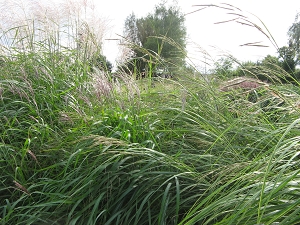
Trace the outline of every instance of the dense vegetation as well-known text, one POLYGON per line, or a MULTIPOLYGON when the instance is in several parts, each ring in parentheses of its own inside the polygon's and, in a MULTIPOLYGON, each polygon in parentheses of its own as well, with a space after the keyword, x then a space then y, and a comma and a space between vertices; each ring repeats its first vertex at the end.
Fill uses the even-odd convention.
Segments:
POLYGON ((298 83, 281 79, 291 75, 271 63, 255 65, 255 71, 243 66, 244 77, 234 84, 225 82, 226 78, 219 69, 207 79, 186 69, 178 68, 176 79, 148 78, 137 80, 125 73, 118 72, 112 75, 105 65, 105 57, 97 57, 98 51, 90 53, 90 45, 64 48, 55 33, 48 33, 45 39, 34 40, 31 27, 27 25, 8 30, 3 36, 13 34, 14 42, 6 46, 6 53, 1 55, 0 76, 0 223, 4 225, 13 224, 182 224, 299 224, 300 220, 300 119, 299 103, 300 91, 298 83), (259 74, 267 74, 270 78, 266 84, 256 79, 259 74), (26 48, 15 47, 23 44, 26 48))
POLYGON ((176 70, 185 65, 185 61, 186 55, 185 51, 186 45, 186 38, 185 17, 178 6, 174 5, 167 7, 165 2, 155 6, 154 12, 150 13, 146 16, 138 19, 133 12, 125 21, 124 32, 124 40, 129 46, 131 54, 128 54, 128 58, 124 64, 126 65, 124 70, 133 73, 138 77, 143 72, 148 74, 144 76, 150 76, 154 75, 156 70, 163 70, 168 73, 173 72, 177 72, 176 70))

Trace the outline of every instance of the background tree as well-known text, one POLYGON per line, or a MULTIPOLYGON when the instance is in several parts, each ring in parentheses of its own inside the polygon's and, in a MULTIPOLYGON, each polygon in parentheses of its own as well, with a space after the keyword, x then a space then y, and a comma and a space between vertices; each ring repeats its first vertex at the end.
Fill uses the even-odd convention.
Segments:
POLYGON ((235 72, 234 65, 235 67, 235 62, 234 58, 227 56, 229 57, 223 57, 217 60, 214 64, 213 74, 217 74, 219 78, 220 77, 225 78, 231 77, 236 75, 235 72))
POLYGON ((281 77, 284 71, 282 67, 282 63, 279 58, 280 57, 269 55, 266 56, 266 57, 261 60, 257 62, 257 65, 256 72, 254 71, 257 78, 265 82, 275 82, 280 80, 279 77, 281 77))
POLYGON ((288 33, 289 39, 289 48, 294 51, 294 56, 295 64, 298 65, 299 65, 300 61, 300 13, 298 13, 295 18, 295 21, 289 29, 288 33))
POLYGON ((133 49, 136 48, 133 46, 141 46, 140 39, 139 41, 138 35, 137 20, 134 12, 127 17, 125 21, 124 34, 125 40, 127 40, 127 42, 131 44, 131 46, 129 50, 128 57, 133 57, 136 55, 133 49))
POLYGON ((186 46, 186 29, 184 23, 185 20, 183 15, 177 5, 173 5, 168 8, 164 2, 156 6, 153 14, 149 14, 145 17, 137 19, 133 13, 126 19, 124 33, 125 38, 133 45, 131 46, 133 53, 130 61, 131 65, 131 71, 135 67, 140 72, 148 69, 149 62, 157 65, 156 55, 160 57, 169 70, 172 70, 172 65, 181 66, 185 64, 185 55, 184 50, 186 46))
POLYGON ((294 47, 290 46, 289 47, 285 46, 284 46, 279 49, 279 59, 281 60, 282 66, 283 69, 290 74, 293 75, 295 71, 297 63, 297 55, 294 47))
POLYGON ((96 54, 88 61, 92 71, 95 67, 96 68, 100 70, 109 73, 113 72, 112 71, 113 65, 103 54, 100 53, 96 54))

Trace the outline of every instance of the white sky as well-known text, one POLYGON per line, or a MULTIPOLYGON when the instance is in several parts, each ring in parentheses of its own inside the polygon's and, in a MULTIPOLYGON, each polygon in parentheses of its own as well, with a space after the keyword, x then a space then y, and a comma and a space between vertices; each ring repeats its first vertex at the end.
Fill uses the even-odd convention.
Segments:
MULTIPOLYGON (((186 24, 188 36, 188 44, 187 48, 190 56, 196 64, 202 66, 205 58, 202 53, 203 49, 214 59, 226 54, 230 54, 242 61, 250 60, 255 61, 262 58, 268 54, 276 55, 276 49, 268 38, 262 33, 258 31, 258 29, 233 22, 214 24, 216 22, 224 21, 236 18, 236 16, 228 14, 229 10, 221 9, 210 7, 192 14, 186 15, 186 24), (270 47, 253 47, 245 46, 241 47, 240 45, 251 42, 261 42, 262 45, 267 45, 270 47)), ((263 22, 274 38, 278 46, 281 47, 287 44, 287 31, 294 21, 297 12, 300 12, 300 0, 288 0, 284 1, 274 0, 224 0, 223 2, 237 7, 243 11, 236 10, 235 13, 240 13, 256 24, 267 32, 263 24, 255 17, 257 17, 263 22)), ((154 10, 154 6, 162 1, 160 0, 128 0, 124 1, 118 0, 99 1, 95 0, 96 5, 101 14, 108 19, 111 27, 107 34, 107 38, 119 38, 117 34, 123 35, 124 21, 129 14, 134 12, 138 18, 146 15, 154 10)), ((178 0, 178 4, 181 8, 183 13, 185 14, 201 8, 193 5, 216 4, 220 5, 220 1, 210 0, 205 1, 201 0, 178 0)), ((118 42, 105 40, 104 43, 104 48, 103 52, 112 63, 118 55, 118 42)))

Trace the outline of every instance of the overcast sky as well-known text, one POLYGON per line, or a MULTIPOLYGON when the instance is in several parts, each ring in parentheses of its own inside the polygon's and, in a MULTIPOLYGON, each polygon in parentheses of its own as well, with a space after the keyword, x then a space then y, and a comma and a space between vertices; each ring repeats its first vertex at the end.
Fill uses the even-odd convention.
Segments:
MULTIPOLYGON (((187 14, 204 7, 195 5, 214 4, 221 6, 220 1, 187 0, 178 0, 178 4, 186 16, 186 24, 188 36, 188 49, 190 57, 198 64, 206 60, 204 56, 201 52, 207 51, 207 58, 216 59, 225 54, 230 54, 242 61, 250 60, 254 61, 260 59, 268 54, 276 55, 276 49, 270 40, 271 38, 268 32, 272 35, 278 46, 281 47, 287 44, 287 32, 289 28, 295 20, 296 13, 300 11, 300 0, 294 0, 281 1, 267 0, 224 0, 223 3, 227 3, 239 8, 233 11, 214 7, 209 7, 194 13, 187 14), (256 28, 241 24, 234 21, 226 23, 216 23, 237 18, 237 15, 227 14, 232 12, 240 14, 247 17, 248 20, 262 28, 263 32, 267 34, 269 38, 256 28), (270 46, 268 47, 263 47, 241 46, 242 44, 257 42, 261 45, 270 46)), ((161 2, 161 0, 128 0, 124 1, 118 0, 111 0, 107 1, 95 1, 98 8, 101 14, 108 19, 111 28, 107 33, 106 38, 110 39, 118 38, 117 34, 122 35, 125 19, 130 13, 134 12, 138 18, 144 16, 153 11, 155 5, 161 2)), ((104 43, 104 53, 112 63, 118 55, 118 42, 105 40, 104 43)))

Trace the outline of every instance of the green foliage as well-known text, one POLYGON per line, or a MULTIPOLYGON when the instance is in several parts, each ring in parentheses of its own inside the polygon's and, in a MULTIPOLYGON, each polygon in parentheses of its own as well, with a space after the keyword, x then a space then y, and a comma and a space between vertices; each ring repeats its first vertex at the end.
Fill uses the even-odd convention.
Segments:
POLYGON ((244 76, 251 77, 255 76, 255 71, 257 68, 257 64, 251 61, 248 61, 240 63, 236 69, 237 70, 232 73, 235 74, 237 76, 244 76))
POLYGON ((257 76, 257 78, 263 81, 276 82, 277 79, 278 81, 278 78, 281 78, 280 74, 286 74, 281 62, 278 57, 267 55, 264 59, 257 63, 257 64, 261 69, 260 68, 260 72, 257 76))
POLYGON ((235 71, 234 67, 235 61, 234 59, 230 57, 225 57, 227 58, 221 58, 216 62, 214 68, 215 66, 213 73, 216 74, 221 77, 226 78, 232 77, 236 75, 234 71, 235 71))
POLYGON ((159 64, 161 60, 165 62, 163 63, 169 67, 180 66, 184 65, 185 54, 184 51, 186 44, 186 29, 184 25, 184 17, 179 8, 175 5, 168 7, 163 3, 156 6, 153 14, 149 14, 145 17, 137 19, 133 13, 125 20, 125 27, 124 36, 131 44, 132 51, 131 62, 134 61, 134 67, 137 67, 140 73, 144 69, 149 70, 149 63, 159 64))
MULTIPOLYGON (((170 83, 158 83, 152 92, 139 93, 141 100, 132 105, 127 101, 123 101, 125 89, 109 101, 99 101, 91 86, 86 86, 92 78, 87 71, 83 70, 81 61, 74 62, 69 54, 58 56, 60 64, 52 65, 53 57, 45 58, 38 54, 16 57, 12 60, 6 59, 6 66, 2 67, 1 98, 1 134, 0 156, 1 178, 1 224, 184 224, 247 224, 279 222, 292 225, 300 221, 297 216, 299 209, 299 159, 298 155, 299 113, 296 103, 300 93, 295 86, 274 86, 271 90, 285 101, 284 105, 277 104, 271 91, 262 91, 255 102, 250 102, 246 94, 233 92, 236 98, 233 102, 227 95, 219 91, 219 78, 209 83, 187 74, 185 79, 170 83)), ((112 83, 110 87, 119 88, 112 83)))
POLYGON ((215 65, 214 73, 226 79, 237 76, 240 77, 246 76, 247 77, 253 77, 258 79, 262 81, 274 83, 288 83, 292 82, 297 84, 299 77, 295 67, 295 61, 289 55, 290 50, 286 47, 280 48, 281 56, 277 57, 268 55, 261 60, 256 62, 248 61, 240 63, 236 63, 237 61, 230 58, 220 59, 215 65), (234 63, 237 64, 236 68, 232 68, 234 63))
POLYGON ((282 58, 282 66, 284 70, 290 73, 293 73, 295 70, 296 65, 295 56, 295 52, 292 48, 284 46, 285 47, 280 48, 279 51, 279 57, 282 58))
MULTIPOLYGON (((8 55, 1 56, 0 78, 0 223, 4 225, 41 224, 112 224, 117 225, 176 224, 299 224, 300 200, 300 163, 299 152, 300 134, 299 87, 288 83, 282 84, 275 82, 265 87, 257 88, 251 93, 242 89, 223 91, 222 87, 224 83, 223 77, 215 76, 209 82, 199 76, 195 76, 192 67, 186 70, 184 75, 176 80, 157 80, 151 89, 144 90, 144 83, 116 73, 113 80, 109 74, 96 68, 92 57, 83 56, 84 49, 63 48, 59 45, 54 52, 53 47, 41 42, 32 42, 30 47, 41 47, 24 50, 12 48, 8 55), (250 94, 256 95, 252 102, 250 94)), ((274 57, 268 56, 261 65, 243 64, 242 72, 251 75, 269 73, 268 78, 279 77, 278 62, 274 57)), ((225 69, 230 69, 230 64, 225 64, 225 69)))
POLYGON ((95 68, 96 68, 102 71, 106 72, 111 73, 112 71, 113 66, 111 62, 107 60, 107 59, 104 55, 100 54, 98 54, 96 55, 90 59, 89 65, 92 69, 95 68))
POLYGON ((294 58, 295 64, 298 64, 299 66, 300 60, 300 24, 299 17, 300 19, 300 14, 298 13, 295 18, 295 20, 291 27, 290 27, 288 32, 289 40, 289 48, 293 50, 291 51, 294 51, 294 58))
POLYGON ((278 68, 279 65, 280 67, 280 62, 278 58, 274 56, 268 55, 260 62, 260 64, 269 68, 273 70, 279 69, 278 68))

